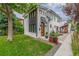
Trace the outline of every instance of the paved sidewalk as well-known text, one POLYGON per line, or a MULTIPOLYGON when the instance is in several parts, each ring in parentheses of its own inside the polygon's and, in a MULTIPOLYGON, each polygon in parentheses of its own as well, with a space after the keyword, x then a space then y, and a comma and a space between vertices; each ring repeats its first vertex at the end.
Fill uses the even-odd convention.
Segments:
POLYGON ((51 50, 47 52, 44 56, 54 56, 54 55, 58 49, 61 45, 61 43, 57 44, 59 45, 54 46, 51 50))
POLYGON ((68 35, 68 33, 66 33, 64 34, 59 36, 58 39, 59 37, 59 42, 62 43, 63 43, 63 42, 68 35))
POLYGON ((73 54, 72 55, 71 43, 71 34, 73 33, 69 33, 66 37, 63 38, 66 40, 63 41, 61 46, 60 47, 54 55, 55 56, 72 56, 73 54))

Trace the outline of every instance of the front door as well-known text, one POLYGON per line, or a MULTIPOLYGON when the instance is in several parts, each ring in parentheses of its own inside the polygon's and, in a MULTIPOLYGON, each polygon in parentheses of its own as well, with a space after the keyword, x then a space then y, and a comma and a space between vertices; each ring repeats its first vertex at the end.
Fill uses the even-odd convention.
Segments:
POLYGON ((41 36, 44 36, 45 34, 45 26, 44 22, 41 22, 41 36))

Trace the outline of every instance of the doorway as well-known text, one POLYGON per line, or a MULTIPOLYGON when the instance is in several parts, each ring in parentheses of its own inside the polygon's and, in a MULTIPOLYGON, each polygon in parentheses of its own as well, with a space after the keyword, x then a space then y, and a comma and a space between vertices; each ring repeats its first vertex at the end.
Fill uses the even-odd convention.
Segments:
POLYGON ((41 36, 45 36, 45 23, 43 22, 41 22, 41 36))

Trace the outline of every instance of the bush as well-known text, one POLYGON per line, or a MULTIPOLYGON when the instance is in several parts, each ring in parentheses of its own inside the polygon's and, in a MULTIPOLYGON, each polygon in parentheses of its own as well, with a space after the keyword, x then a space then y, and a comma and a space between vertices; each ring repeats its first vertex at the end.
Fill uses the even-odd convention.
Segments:
POLYGON ((78 56, 79 56, 79 33, 75 32, 74 31, 72 38, 72 47, 73 55, 78 56))
POLYGON ((7 30, 8 26, 8 24, 7 17, 3 14, 0 12, 0 35, 6 35, 7 30))
POLYGON ((23 34, 24 30, 24 28, 20 21, 19 20, 15 20, 14 23, 15 24, 14 27, 14 34, 23 34))
POLYGON ((79 32, 79 24, 78 22, 76 28, 77 32, 79 32))
MULTIPOLYGON (((8 20, 7 20, 7 17, 3 13, 0 12, 0 35, 7 35, 7 33, 8 31, 7 30, 8 30, 8 20)), ((14 30, 14 34, 22 34, 24 30, 23 30, 24 29, 23 26, 17 17, 17 19, 15 15, 13 15, 13 26, 14 28, 13 29, 14 30), (18 20, 17 20, 18 19, 18 20)))

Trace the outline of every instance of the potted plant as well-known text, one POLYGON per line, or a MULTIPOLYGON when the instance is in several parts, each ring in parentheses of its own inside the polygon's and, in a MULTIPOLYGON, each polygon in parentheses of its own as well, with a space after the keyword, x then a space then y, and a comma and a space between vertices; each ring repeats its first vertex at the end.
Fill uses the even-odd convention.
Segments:
POLYGON ((49 42, 53 43, 53 32, 50 32, 49 41, 49 42))
POLYGON ((58 44, 58 39, 59 33, 58 32, 54 32, 53 38, 53 42, 57 44, 58 44))
POLYGON ((48 32, 46 32, 45 38, 48 38, 48 32))
POLYGON ((49 38, 49 42, 58 44, 58 39, 59 33, 57 32, 51 32, 49 38))

